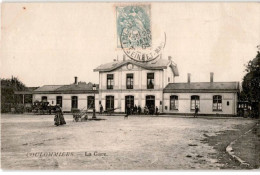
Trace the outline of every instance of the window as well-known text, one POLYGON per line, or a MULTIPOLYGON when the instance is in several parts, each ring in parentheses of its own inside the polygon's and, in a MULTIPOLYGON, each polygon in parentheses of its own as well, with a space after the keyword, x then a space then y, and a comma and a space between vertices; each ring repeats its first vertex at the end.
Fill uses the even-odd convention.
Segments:
POLYGON ((218 95, 214 95, 213 98, 213 111, 221 111, 222 109, 222 96, 218 95))
POLYGON ((77 110, 78 106, 78 97, 76 96, 72 96, 71 101, 72 103, 71 104, 72 108, 76 108, 77 110))
POLYGON ((93 109, 94 107, 95 101, 94 96, 88 96, 87 99, 87 108, 89 109, 93 109))
POLYGON ((170 96, 170 110, 178 110, 178 96, 172 95, 174 96, 170 96))
POLYGON ((168 82, 170 82, 170 77, 168 77, 168 82))
POLYGON ((41 98, 42 102, 47 102, 47 96, 42 96, 42 100, 41 98))
POLYGON ((133 89, 133 74, 127 74, 126 81, 126 88, 129 89, 133 89))
POLYGON ((191 110, 195 110, 196 105, 200 110, 200 101, 198 100, 200 100, 199 96, 193 95, 195 96, 191 96, 191 110))
POLYGON ((61 108, 62 106, 62 96, 56 96, 56 103, 58 106, 58 103, 61 108))
POLYGON ((113 78, 114 78, 113 74, 107 74, 107 89, 113 89, 114 82, 113 78))
POLYGON ((114 109, 114 96, 106 96, 106 110, 113 109, 114 109))
POLYGON ((147 89, 154 89, 154 73, 147 73, 147 89))

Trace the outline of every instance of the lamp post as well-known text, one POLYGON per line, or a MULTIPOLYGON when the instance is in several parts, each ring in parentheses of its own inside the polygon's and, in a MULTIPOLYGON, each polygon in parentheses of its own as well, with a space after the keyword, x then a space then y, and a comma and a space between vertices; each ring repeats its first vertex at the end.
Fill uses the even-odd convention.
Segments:
POLYGON ((96 85, 94 83, 93 87, 94 95, 94 103, 93 114, 92 118, 96 119, 94 118, 96 118, 96 114, 95 103, 95 97, 96 85))

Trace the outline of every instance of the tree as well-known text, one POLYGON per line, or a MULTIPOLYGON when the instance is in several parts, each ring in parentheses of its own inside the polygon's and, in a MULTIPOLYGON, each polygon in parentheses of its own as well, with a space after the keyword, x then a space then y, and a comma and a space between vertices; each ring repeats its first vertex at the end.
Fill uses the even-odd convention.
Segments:
MULTIPOLYGON (((240 95, 240 100, 247 101, 251 104, 254 115, 256 115, 256 117, 259 117, 260 109, 260 53, 258 50, 256 57, 252 60, 250 60, 246 66, 246 72, 247 72, 243 79, 242 86, 242 91, 240 95)), ((260 49, 260 46, 257 47, 260 49)))
POLYGON ((245 98, 250 102, 256 101, 259 102, 260 100, 260 53, 258 50, 256 57, 252 60, 250 60, 246 66, 246 70, 247 74, 245 75, 243 79, 242 86, 243 89, 241 94, 243 94, 244 98, 245 98))
POLYGON ((24 91, 28 89, 17 77, 13 77, 13 75, 11 79, 1 79, 1 112, 6 112, 10 111, 10 108, 16 103, 16 99, 14 93, 16 91, 24 91))

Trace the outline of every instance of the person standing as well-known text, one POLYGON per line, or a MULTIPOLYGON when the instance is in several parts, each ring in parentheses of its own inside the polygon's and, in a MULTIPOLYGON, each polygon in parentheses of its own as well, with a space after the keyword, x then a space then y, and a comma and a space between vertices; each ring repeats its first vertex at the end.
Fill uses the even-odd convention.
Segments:
POLYGON ((138 114, 141 115, 141 108, 139 104, 138 109, 138 114))
POLYGON ((196 105, 195 109, 194 118, 196 118, 198 114, 199 109, 197 105, 196 105))
POLYGON ((129 105, 127 105, 126 108, 126 113, 125 118, 129 118, 128 117, 131 113, 131 109, 129 105))
POLYGON ((101 103, 100 110, 100 114, 104 113, 103 112, 103 107, 101 103))
POLYGON ((54 119, 55 123, 53 123, 57 126, 61 125, 66 124, 66 122, 63 115, 62 108, 58 105, 60 104, 57 104, 56 109, 56 113, 54 119))
POLYGON ((156 110, 155 114, 158 115, 159 114, 158 111, 159 110, 157 106, 156 105, 156 110))
POLYGON ((137 112, 137 106, 135 104, 134 109, 134 113, 136 116, 137 112))

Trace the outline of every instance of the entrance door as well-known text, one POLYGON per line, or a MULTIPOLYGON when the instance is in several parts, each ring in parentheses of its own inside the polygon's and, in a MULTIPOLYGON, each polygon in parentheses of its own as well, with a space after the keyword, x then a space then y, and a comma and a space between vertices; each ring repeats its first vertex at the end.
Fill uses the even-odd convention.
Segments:
POLYGON ((151 96, 146 96, 146 105, 148 108, 151 114, 152 111, 154 111, 155 107, 155 96, 149 95, 151 96))
POLYGON ((125 113, 127 112, 126 108, 127 110, 127 106, 131 108, 135 107, 134 106, 134 96, 125 96, 125 113))

